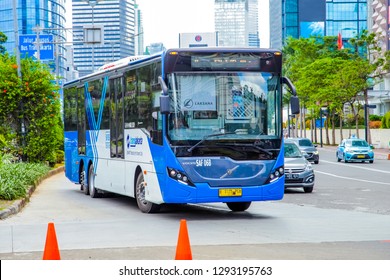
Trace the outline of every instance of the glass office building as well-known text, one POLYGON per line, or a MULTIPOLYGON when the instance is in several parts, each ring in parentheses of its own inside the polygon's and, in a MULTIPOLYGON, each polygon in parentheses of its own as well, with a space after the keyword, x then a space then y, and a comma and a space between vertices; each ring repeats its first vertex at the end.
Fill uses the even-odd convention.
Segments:
POLYGON ((221 46, 248 47, 259 47, 260 45, 258 26, 258 0, 215 0, 215 31, 218 32, 218 36, 219 40, 218 45, 221 46))
POLYGON ((340 31, 343 39, 346 40, 354 37, 358 34, 363 30, 367 30, 367 0, 326 0, 326 35, 331 36, 337 36, 340 31))
POLYGON ((337 36, 340 31, 345 44, 351 38, 356 36, 361 31, 367 28, 367 19, 368 15, 367 6, 367 0, 282 0, 281 2, 277 1, 270 1, 270 9, 272 16, 270 19, 270 25, 281 26, 282 32, 270 32, 270 46, 281 49, 286 39, 290 36, 294 38, 304 37, 308 37, 312 35, 329 36, 337 36))
POLYGON ((104 64, 135 54, 135 42, 137 34, 135 28, 135 0, 73 0, 72 3, 73 36, 74 52, 74 63, 80 77, 91 73, 104 64), (89 33, 96 28, 101 28, 101 34, 100 31, 89 33), (93 34, 92 39, 89 37, 93 34))
POLYGON ((18 35, 36 35, 36 27, 39 26, 41 36, 42 35, 53 35, 53 47, 55 50, 53 59, 45 60, 45 57, 42 57, 42 62, 48 64, 53 73, 64 77, 65 69, 65 48, 63 44, 66 39, 64 27, 65 27, 65 0, 1 0, 0 3, 0 31, 4 33, 8 39, 4 46, 9 54, 15 54, 16 47, 15 42, 14 16, 13 9, 13 2, 17 1, 16 9, 17 11, 18 31, 18 35))

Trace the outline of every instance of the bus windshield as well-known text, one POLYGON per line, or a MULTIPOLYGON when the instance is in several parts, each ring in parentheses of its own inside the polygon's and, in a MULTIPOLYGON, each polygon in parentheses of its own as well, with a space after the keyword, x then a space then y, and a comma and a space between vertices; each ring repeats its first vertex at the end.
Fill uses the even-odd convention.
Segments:
POLYGON ((222 141, 241 140, 252 141, 258 139, 277 139, 281 137, 280 104, 281 100, 280 87, 280 77, 274 74, 265 72, 180 72, 169 74, 168 79, 168 84, 172 107, 168 122, 168 137, 174 145, 187 145, 199 140, 206 139, 210 141, 222 141))

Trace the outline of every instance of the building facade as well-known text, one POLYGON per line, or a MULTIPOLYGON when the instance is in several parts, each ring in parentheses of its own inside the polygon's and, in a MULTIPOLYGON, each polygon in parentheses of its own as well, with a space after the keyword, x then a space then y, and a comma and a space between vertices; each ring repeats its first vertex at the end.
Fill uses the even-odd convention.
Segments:
MULTIPOLYGON (((65 0, 18 0, 0 0, 0 31, 4 33, 7 37, 7 41, 4 46, 9 54, 14 55, 16 52, 16 48, 15 35, 18 34, 18 38, 28 35, 32 37, 36 36, 39 29, 39 35, 46 36, 50 35, 53 41, 49 42, 53 52, 51 56, 46 57, 36 52, 38 44, 32 42, 31 45, 25 45, 28 49, 35 49, 34 56, 49 66, 53 74, 59 77, 64 77, 66 71, 65 64, 66 59, 65 54, 65 48, 64 44, 66 40, 65 27, 65 0), (18 32, 15 32, 14 18, 17 18, 18 32), (13 8, 14 1, 16 1, 16 7, 17 15, 14 15, 13 8)), ((26 53, 21 56, 28 55, 26 53)))
POLYGON ((138 55, 143 55, 145 50, 144 49, 144 44, 143 23, 142 12, 137 4, 135 4, 135 54, 138 55))
POLYGON ((367 30, 367 21, 368 15, 367 4, 367 0, 284 0, 280 1, 270 1, 270 10, 273 16, 270 19, 270 26, 275 26, 273 33, 271 29, 270 42, 271 47, 281 49, 288 37, 298 38, 303 37, 308 37, 312 35, 327 36, 337 36, 340 32, 344 44, 347 44, 348 40, 354 37, 363 30, 367 30), (281 32, 277 32, 281 28, 281 32))
POLYGON ((259 47, 260 43, 258 27, 258 0, 215 0, 215 30, 218 34, 218 46, 248 47, 259 47))
POLYGON ((106 63, 130 56, 135 55, 135 41, 137 36, 135 27, 136 23, 135 8, 135 0, 96 0, 92 1, 80 0, 72 0, 73 37, 74 53, 74 63, 80 77, 91 73, 106 63))

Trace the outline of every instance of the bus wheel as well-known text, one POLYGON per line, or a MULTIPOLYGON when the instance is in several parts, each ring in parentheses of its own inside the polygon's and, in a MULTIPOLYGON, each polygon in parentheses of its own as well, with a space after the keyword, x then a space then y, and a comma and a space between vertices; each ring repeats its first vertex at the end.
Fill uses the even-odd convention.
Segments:
POLYGON ((145 183, 144 178, 142 172, 139 172, 136 182, 135 189, 135 195, 138 207, 143 213, 154 213, 159 211, 160 209, 160 205, 150 202, 145 199, 145 183))
POLYGON ((227 203, 226 203, 229 209, 236 212, 243 211, 247 210, 250 206, 251 204, 251 202, 229 202, 227 203))
POLYGON ((80 172, 79 176, 80 176, 79 180, 80 184, 80 189, 83 193, 84 189, 85 184, 86 186, 86 179, 85 172, 84 170, 80 172))
POLYGON ((89 195, 89 189, 87 179, 86 173, 83 167, 83 170, 80 175, 80 181, 81 185, 80 189, 84 192, 85 195, 89 195))
POLYGON ((88 178, 88 186, 86 187, 85 188, 89 190, 89 193, 90 197, 95 198, 99 197, 99 193, 97 189, 95 187, 95 174, 93 168, 94 170, 92 163, 89 167, 88 178))

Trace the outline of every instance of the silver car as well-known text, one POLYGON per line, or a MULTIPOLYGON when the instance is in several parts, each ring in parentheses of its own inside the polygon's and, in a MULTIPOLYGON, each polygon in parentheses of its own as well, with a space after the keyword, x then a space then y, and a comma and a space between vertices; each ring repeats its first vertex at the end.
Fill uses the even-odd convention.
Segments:
POLYGON ((284 146, 284 153, 285 171, 285 189, 290 188, 303 188, 305 193, 311 193, 313 190, 315 179, 314 171, 311 164, 305 157, 303 153, 298 147, 293 140, 285 139, 284 146))

